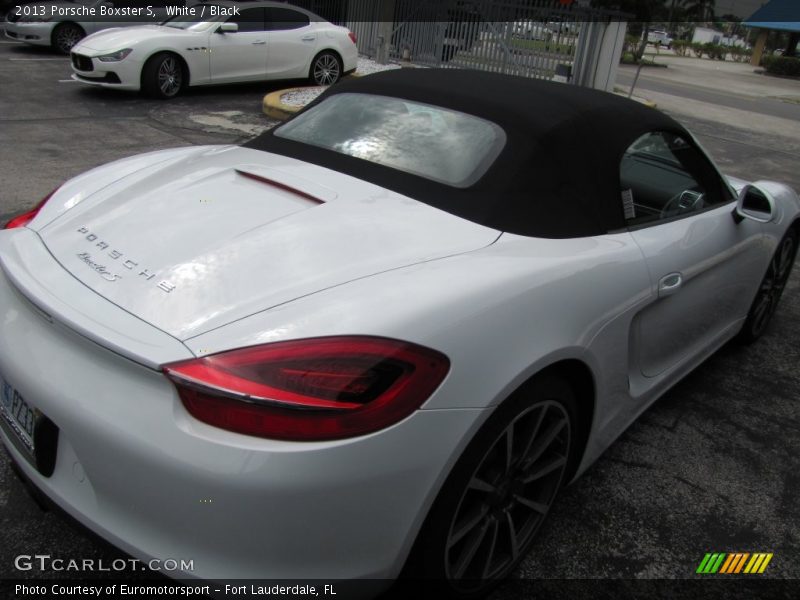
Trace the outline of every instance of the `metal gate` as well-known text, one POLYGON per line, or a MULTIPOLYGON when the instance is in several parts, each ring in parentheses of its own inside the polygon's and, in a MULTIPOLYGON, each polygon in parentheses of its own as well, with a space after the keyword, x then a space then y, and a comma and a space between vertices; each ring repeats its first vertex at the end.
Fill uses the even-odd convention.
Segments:
POLYGON ((558 76, 566 78, 580 70, 582 57, 592 56, 600 42, 597 32, 599 21, 608 20, 608 14, 574 3, 569 5, 552 0, 347 0, 345 12, 347 26, 357 35, 359 52, 373 58, 407 61, 423 66, 470 68, 548 79, 558 76))

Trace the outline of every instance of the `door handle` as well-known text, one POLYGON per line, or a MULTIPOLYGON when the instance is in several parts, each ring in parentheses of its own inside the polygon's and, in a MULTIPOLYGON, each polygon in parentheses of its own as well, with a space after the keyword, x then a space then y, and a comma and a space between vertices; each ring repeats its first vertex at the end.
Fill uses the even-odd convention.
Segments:
POLYGON ((663 297, 671 295, 678 291, 681 288, 683 281, 681 273, 670 273, 660 279, 658 286, 658 296, 663 297))
POLYGON ((306 35, 306 36, 301 37, 302 41, 313 41, 315 40, 315 36, 313 35, 306 35))
POLYGON ((252 43, 252 45, 266 45, 266 41, 264 40, 260 41, 257 41, 252 43))

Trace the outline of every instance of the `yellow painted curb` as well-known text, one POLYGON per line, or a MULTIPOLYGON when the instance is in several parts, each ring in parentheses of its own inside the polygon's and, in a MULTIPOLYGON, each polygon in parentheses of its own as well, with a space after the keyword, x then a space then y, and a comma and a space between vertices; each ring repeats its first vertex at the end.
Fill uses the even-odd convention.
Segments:
POLYGON ((285 94, 295 91, 302 91, 305 87, 296 87, 276 91, 268 94, 264 97, 262 106, 264 114, 271 118, 279 120, 285 120, 297 113, 303 107, 285 104, 281 101, 281 97, 285 94))
MULTIPOLYGON (((269 117, 279 120, 285 120, 297 113, 304 107, 302 106, 289 105, 281 102, 281 97, 285 94, 293 92, 321 86, 302 86, 284 89, 269 93, 264 97, 262 105, 263 113, 269 117)), ((342 79, 363 77, 362 75, 355 72, 351 72, 342 79)))
MULTIPOLYGON (((650 108, 657 108, 657 103, 649 99, 634 95, 631 99, 644 105, 650 108)), ((620 96, 628 98, 628 92, 621 88, 615 86, 613 93, 620 96)))

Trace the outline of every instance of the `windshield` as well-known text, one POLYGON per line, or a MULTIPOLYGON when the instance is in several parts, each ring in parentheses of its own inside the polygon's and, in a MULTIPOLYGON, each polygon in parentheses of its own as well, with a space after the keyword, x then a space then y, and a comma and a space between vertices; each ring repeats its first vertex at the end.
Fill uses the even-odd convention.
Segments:
POLYGON ((219 17, 211 17, 208 10, 203 11, 197 10, 197 15, 186 14, 182 14, 171 17, 160 23, 163 26, 179 29, 197 31, 202 31, 207 29, 220 20, 219 17))
POLYGON ((276 136, 320 147, 457 187, 466 187, 477 181, 486 171, 503 148, 506 139, 504 131, 494 123, 472 115, 436 106, 403 99, 367 94, 341 93, 329 97, 274 131, 276 136))

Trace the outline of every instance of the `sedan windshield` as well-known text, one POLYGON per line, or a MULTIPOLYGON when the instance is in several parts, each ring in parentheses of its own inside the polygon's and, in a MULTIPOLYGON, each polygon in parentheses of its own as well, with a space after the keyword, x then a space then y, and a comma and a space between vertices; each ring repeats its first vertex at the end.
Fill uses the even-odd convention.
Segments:
POLYGON ((197 31, 202 31, 212 26, 219 19, 209 16, 207 10, 203 16, 199 9, 196 15, 187 14, 175 15, 159 24, 163 26, 179 29, 197 31))
POLYGON ((495 160, 505 144, 505 133, 499 126, 481 118, 461 112, 403 99, 367 94, 341 93, 333 95, 275 130, 276 136, 320 147, 457 187, 466 187, 477 181, 495 160))

